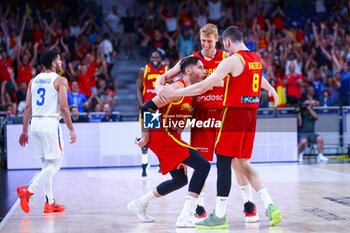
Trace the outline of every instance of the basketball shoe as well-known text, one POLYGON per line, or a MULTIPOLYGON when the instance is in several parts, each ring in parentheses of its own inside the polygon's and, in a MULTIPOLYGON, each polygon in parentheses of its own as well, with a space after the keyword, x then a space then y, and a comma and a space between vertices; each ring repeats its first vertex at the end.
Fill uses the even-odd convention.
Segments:
POLYGON ((148 202, 147 204, 143 203, 142 202, 138 200, 135 200, 127 204, 128 211, 129 210, 135 214, 136 214, 139 219, 144 222, 154 222, 154 218, 146 213, 148 205, 148 202))
POLYGON ((207 214, 205 208, 203 206, 197 205, 196 210, 195 216, 196 220, 196 221, 200 221, 206 218, 207 216, 207 214))
POLYGON ((272 203, 268 206, 268 208, 265 213, 269 220, 269 225, 272 226, 276 225, 282 221, 282 214, 280 210, 279 210, 277 205, 272 203))
POLYGON ((47 200, 44 205, 44 213, 61 212, 63 212, 65 210, 65 206, 63 205, 57 204, 57 203, 54 199, 54 203, 50 204, 49 204, 47 200))
POLYGON ((20 199, 20 205, 22 209, 25 213, 29 213, 30 212, 29 201, 30 197, 34 194, 30 192, 29 193, 28 186, 21 186, 17 188, 17 192, 18 196, 20 199))
POLYGON ((245 222, 248 223, 254 223, 259 221, 259 217, 256 209, 256 205, 253 203, 249 201, 244 204, 244 211, 243 211, 245 215, 245 222))
POLYGON ((209 215, 207 218, 200 222, 196 223, 196 228, 201 229, 225 229, 229 228, 229 224, 228 224, 226 216, 225 216, 222 218, 217 217, 215 213, 215 210, 213 210, 213 212, 209 214, 209 215))

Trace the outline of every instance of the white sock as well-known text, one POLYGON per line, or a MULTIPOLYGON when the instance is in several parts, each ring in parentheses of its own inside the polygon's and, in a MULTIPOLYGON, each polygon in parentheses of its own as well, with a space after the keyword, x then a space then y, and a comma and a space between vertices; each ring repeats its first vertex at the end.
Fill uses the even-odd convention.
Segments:
POLYGON ((204 206, 204 204, 205 192, 202 191, 199 195, 197 199, 197 205, 205 207, 204 206))
POLYGON ((252 191, 252 189, 250 184, 249 184, 245 186, 240 186, 238 187, 242 190, 241 191, 243 198, 244 203, 249 202, 247 201, 253 202, 252 191))
POLYGON ((216 202, 215 213, 218 218, 223 218, 226 214, 227 203, 228 197, 223 197, 217 196, 216 202))
POLYGON ((147 164, 148 162, 148 154, 141 154, 142 164, 147 164))
POLYGON ((29 186, 28 189, 29 192, 33 193, 39 188, 39 184, 38 183, 33 181, 29 186))
POLYGON ((258 192, 258 193, 262 200, 264 204, 265 209, 267 209, 270 203, 271 205, 273 202, 271 198, 267 189, 265 188, 264 188, 259 191, 258 192))
POLYGON ((149 191, 149 192, 139 198, 138 201, 139 199, 142 203, 147 204, 153 200, 157 199, 156 198, 154 194, 153 195, 153 191, 149 191))
POLYGON ((192 196, 187 195, 185 201, 183 209, 180 215, 183 215, 194 214, 196 208, 197 202, 197 198, 196 198, 192 196))

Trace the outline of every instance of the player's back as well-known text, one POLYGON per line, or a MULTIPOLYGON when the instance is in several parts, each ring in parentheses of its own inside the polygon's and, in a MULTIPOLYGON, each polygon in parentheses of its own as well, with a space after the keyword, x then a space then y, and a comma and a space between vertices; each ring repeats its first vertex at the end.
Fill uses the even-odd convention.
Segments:
MULTIPOLYGON (((32 130, 45 130, 51 131, 50 129, 51 123, 58 122, 61 118, 58 96, 58 93, 54 86, 54 83, 58 76, 58 74, 52 72, 50 73, 41 73, 36 76, 32 81, 31 85, 32 103, 32 130)), ((56 129, 57 123, 55 127, 56 129)))
POLYGON ((239 56, 239 57, 244 65, 244 69, 241 74, 236 77, 230 77, 226 82, 225 88, 224 105, 227 106, 237 108, 248 108, 257 109, 259 105, 260 97, 260 91, 262 75, 263 66, 260 58, 255 52, 247 51, 239 51, 232 56, 239 56))

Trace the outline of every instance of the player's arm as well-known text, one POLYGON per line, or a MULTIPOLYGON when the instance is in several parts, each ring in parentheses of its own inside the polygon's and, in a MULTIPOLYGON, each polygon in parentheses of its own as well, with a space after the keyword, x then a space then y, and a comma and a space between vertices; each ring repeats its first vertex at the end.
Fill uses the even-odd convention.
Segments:
POLYGON ((237 56, 232 56, 221 61, 216 70, 209 76, 204 80, 188 87, 175 90, 168 87, 165 87, 160 95, 162 98, 166 99, 174 97, 189 96, 196 96, 202 94, 214 86, 220 84, 224 79, 226 75, 231 74, 235 77, 239 75, 243 71, 244 67, 239 57, 237 56))
POLYGON ((274 106, 277 107, 279 100, 279 98, 277 92, 275 90, 266 79, 267 78, 262 77, 262 79, 261 88, 262 88, 268 91, 269 96, 273 96, 274 100, 274 106))
MULTIPOLYGON (((162 100, 158 95, 153 98, 154 99, 149 100, 142 105, 141 110, 141 119, 143 119, 144 112, 155 112, 160 108, 164 106, 172 101, 178 101, 179 99, 179 97, 172 97, 170 101, 166 101, 162 100)), ((141 148, 147 145, 150 139, 150 134, 148 130, 144 129, 143 130, 142 137, 136 140, 135 143, 141 148)), ((174 83, 169 86, 174 89, 178 89, 184 87, 180 84, 178 83, 174 83)))
POLYGON ((179 75, 181 71, 180 68, 180 60, 176 65, 163 74, 159 76, 156 80, 156 85, 155 89, 157 94, 160 92, 161 88, 161 86, 163 86, 168 82, 172 80, 178 75, 179 75))
POLYGON ((31 87, 32 81, 31 81, 28 86, 26 97, 25 108, 23 118, 23 129, 21 134, 19 140, 20 145, 24 147, 27 143, 28 145, 28 132, 29 124, 32 114, 32 110, 31 101, 32 103, 31 87))
POLYGON ((137 95, 139 102, 140 105, 144 104, 143 103, 143 94, 142 96, 143 88, 143 80, 144 72, 145 72, 144 68, 141 68, 138 75, 137 82, 136 80, 137 95))
POLYGON ((60 76, 55 81, 58 93, 59 105, 61 113, 66 124, 70 132, 70 136, 71 138, 70 143, 74 143, 76 140, 76 136, 71 119, 67 98, 68 87, 68 83, 66 79, 60 76))

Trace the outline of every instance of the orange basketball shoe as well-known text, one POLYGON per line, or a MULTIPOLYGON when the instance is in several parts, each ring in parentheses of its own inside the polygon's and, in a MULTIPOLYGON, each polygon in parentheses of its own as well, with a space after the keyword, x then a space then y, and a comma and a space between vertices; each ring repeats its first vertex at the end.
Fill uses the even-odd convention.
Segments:
POLYGON ((54 203, 50 204, 47 202, 45 202, 44 209, 44 213, 62 212, 65 210, 65 206, 63 205, 57 204, 55 200, 54 203))
POLYGON ((21 186, 17 188, 17 192, 18 196, 20 199, 20 205, 22 209, 25 213, 29 213, 30 212, 29 201, 30 197, 34 194, 30 192, 29 193, 28 186, 21 186))

